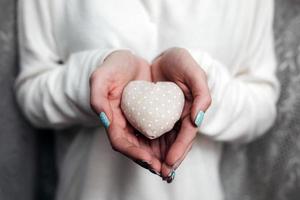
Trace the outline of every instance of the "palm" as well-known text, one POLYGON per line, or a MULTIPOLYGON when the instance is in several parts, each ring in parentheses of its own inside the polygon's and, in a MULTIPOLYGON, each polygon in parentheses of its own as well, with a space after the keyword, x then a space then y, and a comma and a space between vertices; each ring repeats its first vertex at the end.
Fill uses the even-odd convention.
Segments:
MULTIPOLYGON (((161 155, 159 139, 152 140, 148 139, 140 134, 138 134, 137 130, 133 128, 127 120, 122 112, 121 107, 121 98, 123 89, 126 85, 127 81, 121 79, 117 79, 118 81, 113 84, 110 92, 108 98, 109 102, 111 106, 113 118, 111 125, 109 128, 108 135, 111 142, 115 142, 117 145, 121 143, 126 145, 122 151, 126 151, 130 158, 137 162, 140 160, 140 157, 148 157, 149 155, 153 157, 150 164, 153 169, 159 172, 161 167, 160 159, 161 161, 161 155)), ((143 76, 139 78, 144 78, 143 76)))
POLYGON ((167 151, 162 168, 162 175, 165 176, 169 174, 171 169, 172 170, 176 169, 184 159, 187 154, 191 148, 197 132, 197 127, 194 126, 192 117, 197 109, 197 97, 199 103, 199 97, 198 95, 199 89, 203 84, 205 87, 205 83, 199 82, 202 76, 202 72, 201 71, 191 56, 184 51, 176 49, 172 49, 165 52, 163 55, 156 59, 152 65, 151 69, 153 81, 171 81, 176 83, 182 90, 184 94, 185 98, 185 103, 183 111, 181 117, 176 126, 171 130, 175 133, 172 139, 167 138, 168 142, 167 151))
POLYGON ((159 70, 161 68, 160 67, 157 61, 156 63, 153 63, 152 68, 153 78, 155 82, 160 81, 171 81, 176 83, 182 90, 184 94, 185 98, 185 102, 183 110, 181 116, 179 120, 170 132, 162 136, 165 141, 166 146, 165 150, 165 154, 166 154, 168 150, 175 140, 179 131, 183 121, 187 121, 190 120, 191 108, 193 99, 191 93, 191 92, 187 85, 182 80, 180 76, 176 70, 176 67, 173 68, 175 73, 170 73, 166 74, 159 70))

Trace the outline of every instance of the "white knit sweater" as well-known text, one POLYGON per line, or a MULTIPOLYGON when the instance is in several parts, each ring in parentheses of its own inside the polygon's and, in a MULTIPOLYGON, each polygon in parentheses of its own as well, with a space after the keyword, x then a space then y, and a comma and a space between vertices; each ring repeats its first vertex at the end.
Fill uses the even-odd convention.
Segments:
POLYGON ((75 137, 68 146, 61 146, 58 152, 59 160, 59 182, 57 200, 138 200, 142 199, 179 200, 219 200, 223 198, 222 188, 218 170, 223 141, 247 142, 263 134, 273 123, 276 113, 276 105, 279 89, 275 73, 276 64, 274 56, 272 28, 273 6, 272 0, 251 0, 247 1, 235 0, 228 1, 216 0, 135 0, 129 1, 110 0, 19 0, 19 38, 21 60, 20 65, 21 70, 16 82, 17 99, 24 113, 36 127, 48 127, 58 130, 58 137, 73 133, 75 137), (199 130, 199 135, 191 151, 177 171, 176 179, 170 184, 161 181, 161 179, 138 166, 128 159, 112 151, 103 128, 90 108, 89 101, 89 76, 108 54, 117 49, 128 49, 150 61, 166 49, 175 46, 188 49, 194 58, 206 72, 212 97, 212 103, 199 130))

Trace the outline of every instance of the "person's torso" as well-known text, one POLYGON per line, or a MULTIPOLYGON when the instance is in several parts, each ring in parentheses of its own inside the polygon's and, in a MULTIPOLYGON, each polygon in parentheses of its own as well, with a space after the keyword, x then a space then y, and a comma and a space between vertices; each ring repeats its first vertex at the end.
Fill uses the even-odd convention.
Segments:
MULTIPOLYGON (((245 1, 235 0, 230 1, 214 0, 134 0, 130 1, 112 0, 107 1, 103 0, 52 0, 51 5, 51 16, 54 20, 52 25, 57 51, 63 60, 68 58, 71 53, 92 49, 107 48, 127 48, 150 61, 165 49, 176 46, 186 48, 197 48, 209 53, 222 62, 232 71, 243 62, 250 36, 258 0, 245 1)), ((60 183, 58 191, 58 199, 78 199, 82 200, 105 199, 120 200, 147 199, 158 199, 167 200, 186 199, 190 200, 201 199, 218 200, 222 199, 222 191, 218 171, 221 149, 221 145, 207 138, 199 136, 188 156, 177 171, 177 177, 172 184, 165 183, 158 177, 141 168, 128 159, 112 151, 104 130, 99 128, 94 130, 86 129, 81 130, 68 148, 60 169, 60 183)))

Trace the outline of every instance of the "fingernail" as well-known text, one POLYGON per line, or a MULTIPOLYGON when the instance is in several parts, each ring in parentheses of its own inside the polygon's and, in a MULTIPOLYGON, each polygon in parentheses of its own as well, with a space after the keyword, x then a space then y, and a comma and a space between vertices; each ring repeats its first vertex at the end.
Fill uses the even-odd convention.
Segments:
POLYGON ((110 122, 108 118, 105 113, 106 112, 101 112, 99 115, 100 120, 104 127, 107 128, 110 126, 110 122))
POLYGON ((168 167, 170 170, 169 174, 166 176, 162 176, 162 179, 165 180, 166 180, 172 176, 173 171, 175 171, 173 167, 172 169, 171 167, 165 164, 167 166, 168 166, 168 167))
POLYGON ((173 173, 175 170, 173 169, 172 168, 167 177, 167 178, 171 177, 173 173))
POLYGON ((149 171, 152 173, 161 177, 161 174, 154 170, 150 168, 149 171))
POLYGON ((201 124, 204 118, 204 112, 203 111, 199 111, 196 117, 194 122, 197 127, 199 127, 201 124))
POLYGON ((174 179, 176 174, 175 171, 176 170, 172 170, 168 176, 167 179, 167 183, 171 183, 174 179))
POLYGON ((140 160, 139 160, 135 162, 139 163, 138 164, 144 168, 151 170, 150 169, 149 165, 150 166, 147 162, 140 160))

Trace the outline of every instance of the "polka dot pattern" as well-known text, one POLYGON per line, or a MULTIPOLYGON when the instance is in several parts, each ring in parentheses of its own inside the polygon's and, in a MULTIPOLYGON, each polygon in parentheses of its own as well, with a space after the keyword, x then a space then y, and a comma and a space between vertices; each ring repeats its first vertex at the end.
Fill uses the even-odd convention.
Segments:
POLYGON ((158 137, 171 130, 176 122, 180 119, 184 104, 184 95, 182 91, 175 83, 171 82, 159 82, 155 83, 144 81, 132 81, 125 87, 122 95, 121 108, 127 119, 132 125, 134 127, 147 137, 151 139, 154 139, 158 137))

